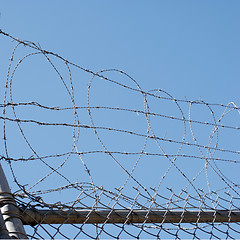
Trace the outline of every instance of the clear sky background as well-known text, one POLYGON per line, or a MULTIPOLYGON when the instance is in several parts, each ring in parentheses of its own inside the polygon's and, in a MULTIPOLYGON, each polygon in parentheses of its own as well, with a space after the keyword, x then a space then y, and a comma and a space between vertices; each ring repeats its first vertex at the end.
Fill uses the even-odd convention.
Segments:
POLYGON ((226 102, 238 100, 239 77, 239 45, 240 39, 238 26, 239 20, 239 1, 160 1, 143 1, 53 1, 49 2, 43 1, 2 1, 0 23, 2 28, 20 38, 37 42, 44 48, 52 50, 79 64, 96 71, 107 68, 117 68, 123 70, 132 75, 147 89, 160 88, 180 97, 199 98, 199 96, 213 102, 226 102))
MULTIPOLYGON (((240 18, 240 2, 236 0, 227 1, 219 0, 144 1, 140 0, 130 1, 75 1, 15 1, 0 1, 0 28, 14 37, 39 43, 42 48, 54 52, 83 67, 96 72, 105 69, 118 69, 127 73, 137 81, 144 91, 160 88, 178 99, 198 100, 202 99, 207 102, 225 104, 232 102, 239 106, 240 72, 240 32, 239 28, 240 18)), ((24 64, 15 77, 18 81, 14 81, 14 99, 18 102, 37 101, 48 106, 71 106, 71 102, 55 73, 51 70, 43 59, 36 57, 24 64)), ((53 129, 44 131, 28 125, 25 131, 40 155, 70 151, 72 144, 72 129, 58 131, 53 129)), ((93 82, 91 101, 92 105, 119 107, 143 110, 143 99, 133 93, 127 93, 114 87, 93 82)), ((96 156, 89 155, 87 162, 97 184, 112 188, 121 186, 127 178, 115 164, 109 165, 105 157, 96 162, 96 156)), ((121 116, 103 112, 94 112, 96 119, 96 125, 113 127, 147 133, 145 120, 128 117, 125 112, 121 116)), ((165 172, 170 162, 159 166, 159 159, 153 157, 150 163, 142 159, 135 177, 148 186, 157 186, 161 175, 165 172), (145 174, 150 167, 150 176, 145 174)), ((111 135, 102 133, 102 137, 111 150, 128 151, 140 151, 143 142, 128 136, 111 135)), ((0 98, 3 103, 4 87, 10 56, 15 44, 0 35, 0 85, 1 89, 0 98)), ((165 137, 181 141, 183 134, 182 124, 173 124, 169 121, 159 122, 152 120, 153 126, 159 137, 165 137)), ((80 70, 72 69, 78 106, 86 106, 87 87, 92 74, 80 73, 80 70)), ((33 163, 20 163, 15 170, 19 175, 23 184, 32 183, 43 176, 36 166, 42 165, 33 161, 33 163), (33 172, 20 177, 22 171, 27 169, 33 172)), ((20 131, 10 125, 8 130, 10 155, 16 157, 32 155, 28 152, 25 142, 14 134, 20 131)), ((57 122, 72 121, 73 115, 66 114, 54 115, 23 109, 18 112, 22 118, 57 122)), ((222 141, 219 147, 236 151, 239 147, 239 131, 231 133, 222 131, 220 135, 222 141)), ((73 157, 71 165, 67 165, 65 171, 73 181, 82 181, 82 177, 87 178, 86 172, 80 163, 73 157)), ((182 117, 180 112, 170 104, 149 101, 152 105, 152 111, 170 116, 182 117)), ((82 129, 79 147, 81 151, 99 149, 100 145, 94 142, 89 134, 82 129)), ((192 179, 205 162, 180 162, 178 166, 192 179)), ((211 122, 211 114, 206 109, 196 108, 193 117, 198 120, 211 122)), ((213 128, 202 130, 199 126, 196 130, 201 145, 207 145, 209 134, 213 128)), ((223 166, 228 176, 231 171, 233 182, 239 182, 239 163, 233 167, 230 163, 230 167, 223 166)), ((173 186, 180 191, 188 183, 176 184, 173 170, 164 186, 173 186)), ((239 114, 235 113, 223 124, 239 127, 239 114)), ((38 187, 47 188, 50 181, 54 187, 66 184, 50 177, 38 187)), ((118 81, 135 86, 117 73, 105 73, 118 81)), ((80 122, 84 124, 90 124, 87 112, 83 114, 79 112, 80 122)), ((129 170, 137 159, 125 163, 123 157, 119 156, 118 160, 129 170)), ((171 144, 162 143, 167 152, 174 154, 177 149, 171 144)), ((55 60, 63 75, 67 78, 67 71, 63 64, 55 60)), ((151 152, 158 152, 157 147, 149 146, 145 149, 151 152)), ((215 109, 217 120, 225 109, 215 109)), ((185 117, 188 117, 188 104, 183 108, 185 117)), ((195 151, 186 149, 186 154, 198 155, 195 151)), ((235 155, 216 155, 225 158, 235 158, 235 155)), ((201 186, 201 177, 197 186, 205 187, 206 179, 201 186)), ((23 49, 19 55, 23 56, 28 51, 23 49)), ((5 154, 1 145, 1 155, 5 154)), ((53 166, 59 164, 52 161, 53 166)), ((187 136, 191 136, 188 129, 187 136)))

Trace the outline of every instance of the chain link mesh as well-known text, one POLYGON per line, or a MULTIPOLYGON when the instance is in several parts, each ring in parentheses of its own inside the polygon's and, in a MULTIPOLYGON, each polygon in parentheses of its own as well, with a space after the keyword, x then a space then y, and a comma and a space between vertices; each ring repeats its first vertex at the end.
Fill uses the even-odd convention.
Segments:
POLYGON ((22 220, 29 238, 73 239, 86 238, 94 239, 113 238, 139 238, 212 239, 234 239, 239 237, 239 153, 239 108, 235 103, 223 104, 213 104, 200 99, 196 100, 178 99, 162 89, 144 90, 137 81, 125 72, 115 69, 102 70, 98 72, 84 68, 55 53, 42 49, 40 45, 32 42, 20 40, 1 30, 2 40, 15 44, 9 62, 2 102, 0 106, 1 111, 2 147, 1 158, 7 170, 10 170, 14 182, 13 193, 17 203, 22 212, 22 220), (35 72, 32 76, 27 70, 31 68, 35 72))

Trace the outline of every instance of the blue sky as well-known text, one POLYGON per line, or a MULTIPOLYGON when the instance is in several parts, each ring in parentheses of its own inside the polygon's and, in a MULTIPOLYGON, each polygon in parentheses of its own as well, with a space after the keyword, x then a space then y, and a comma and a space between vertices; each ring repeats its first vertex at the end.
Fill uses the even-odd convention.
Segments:
POLYGON ((50 49, 88 68, 96 70, 108 68, 116 68, 126 71, 137 79, 141 79, 141 84, 150 89, 160 87, 180 97, 185 96, 193 98, 203 97, 213 101, 227 102, 232 100, 236 101, 239 73, 239 33, 237 25, 239 21, 239 1, 183 1, 73 1, 69 2, 63 1, 39 2, 26 1, 22 2, 16 1, 5 2, 1 3, 1 27, 14 35, 24 39, 39 42, 43 48, 50 49))
MULTIPOLYGON (((240 1, 227 1, 194 1, 190 0, 172 1, 55 1, 2 1, 0 8, 0 28, 17 38, 38 43, 42 48, 53 52, 84 68, 97 72, 106 69, 119 69, 133 77, 145 92, 160 88, 178 99, 203 100, 208 103, 227 104, 232 101, 239 107, 240 69, 240 33, 239 29, 240 15, 240 1)), ((26 60, 17 71, 13 79, 13 99, 17 102, 35 101, 45 105, 67 107, 71 106, 71 100, 56 74, 42 56, 35 56, 26 60)), ((33 147, 40 156, 70 151, 72 143, 72 128, 44 128, 29 124, 23 124, 23 128, 33 147)), ((94 78, 91 86, 90 106, 105 106, 144 110, 144 103, 142 95, 103 81, 94 78)), ((114 160, 101 155, 87 155, 85 160, 95 179, 95 183, 112 189, 121 186, 127 178, 114 160)), ((123 111, 93 111, 94 123, 98 126, 106 126, 146 134, 147 122, 141 114, 132 115, 123 111)), ((157 185, 169 165, 169 160, 144 156, 140 161, 134 177, 148 187, 157 185)), ((110 151, 139 152, 144 144, 144 139, 127 134, 123 136, 115 132, 111 133, 100 131, 99 135, 110 151)), ((17 108, 17 115, 24 119, 36 119, 44 122, 74 122, 73 112, 64 111, 52 114, 42 109, 28 108, 17 108)), ((182 142, 184 130, 183 124, 175 121, 151 118, 151 124, 157 136, 182 142)), ((33 184, 50 171, 35 161, 26 163, 16 163, 15 170, 22 184, 33 184), (21 172, 31 168, 31 173, 21 176, 21 172)), ((92 74, 71 67, 77 106, 87 106, 87 90, 92 74)), ((27 146, 15 124, 8 124, 8 134, 9 154, 15 158, 31 156, 31 152, 27 146)), ((3 101, 5 80, 10 57, 15 44, 5 37, 0 36, 0 70, 1 104, 3 101)), ((74 182, 89 181, 86 171, 78 158, 73 155, 62 171, 74 182)), ((150 110, 156 113, 180 118, 183 116, 175 104, 149 97, 150 110)), ((219 148, 235 150, 239 149, 239 131, 219 129, 219 148)), ((87 129, 80 129, 79 151, 103 149, 95 135, 87 129)), ((177 166, 192 179, 204 165, 204 161, 200 161, 178 160, 177 166)), ((162 188, 175 186, 176 193, 188 184, 176 169, 171 170, 162 188)), ((192 110, 192 118, 203 122, 213 120, 211 112, 206 106, 195 106, 192 110)), ((192 125, 200 144, 207 145, 212 128, 205 125, 192 125)), ((228 177, 231 171, 232 181, 238 182, 239 164, 219 162, 219 166, 228 177)), ((102 74, 121 83, 136 88, 135 84, 124 75, 117 72, 106 72, 102 74)), ((55 187, 66 183, 53 174, 39 185, 39 188, 55 187)), ((224 124, 239 128, 239 113, 233 110, 224 119, 224 124)), ((125 156, 117 156, 117 158, 129 172, 136 161, 136 156, 125 162, 125 156)), ((181 144, 176 146, 168 142, 161 142, 161 146, 169 154, 175 154, 181 144)), ((214 190, 225 186, 216 180, 214 173, 210 171, 208 176, 214 190)), ((53 59, 64 78, 68 79, 68 72, 63 62, 53 59)), ((87 111, 78 111, 80 123, 91 125, 87 111)), ((237 154, 223 153, 216 153, 216 157, 227 159, 239 158, 237 154)), ((191 149, 184 146, 181 153, 201 156, 197 149, 191 149)), ((22 47, 16 54, 16 63, 19 58, 32 51, 22 47)), ((204 176, 196 180, 196 186, 208 189, 204 176)), ((145 147, 148 152, 161 152, 158 146, 149 144, 145 147)), ((218 120, 225 109, 216 107, 213 111, 218 120)), ((181 105, 187 119, 189 104, 181 105)), ((133 195, 129 189, 137 183, 129 181, 126 192, 133 195)), ((186 137, 191 139, 191 130, 187 124, 186 137)), ((56 159, 49 163, 55 166, 59 164, 56 159)), ((12 179, 4 162, 9 181, 12 179)), ((1 146, 1 155, 6 154, 1 146)), ((164 97, 169 96, 164 93, 159 94, 164 97)), ((212 142, 217 141, 215 134, 212 142)), ((9 109, 8 116, 13 116, 9 109)), ((65 202, 64 196, 59 197, 65 202)))

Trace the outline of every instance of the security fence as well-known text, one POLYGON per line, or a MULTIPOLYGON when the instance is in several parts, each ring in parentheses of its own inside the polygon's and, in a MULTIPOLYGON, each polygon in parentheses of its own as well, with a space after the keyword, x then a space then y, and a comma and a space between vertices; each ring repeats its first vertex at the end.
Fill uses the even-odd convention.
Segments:
POLYGON ((0 216, 0 238, 99 239, 113 238, 118 239, 164 239, 168 238, 183 239, 189 238, 196 239, 210 238, 227 239, 235 239, 240 237, 239 180, 239 112, 239 107, 234 103, 224 104, 207 102, 201 99, 193 100, 176 98, 162 89, 144 90, 136 80, 126 73, 117 69, 108 69, 97 72, 85 68, 53 52, 42 49, 40 45, 33 42, 20 40, 0 29, 1 42, 14 46, 8 63, 0 107, 1 111, 1 161, 4 169, 1 173, 0 190, 0 216), (7 175, 8 183, 3 173, 7 175))

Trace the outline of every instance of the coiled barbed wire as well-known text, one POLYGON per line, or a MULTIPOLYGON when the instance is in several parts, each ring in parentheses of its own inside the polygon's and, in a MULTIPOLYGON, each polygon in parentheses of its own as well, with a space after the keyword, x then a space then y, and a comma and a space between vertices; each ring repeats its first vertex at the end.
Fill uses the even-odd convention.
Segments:
MULTIPOLYGON (((173 237, 177 239, 189 237, 194 238, 234 238, 239 234, 238 223, 224 222, 199 223, 199 219, 194 223, 166 223, 167 212, 178 209, 188 212, 192 209, 201 211, 208 210, 239 210, 239 181, 237 175, 239 167, 239 150, 235 148, 223 147, 226 142, 223 138, 232 134, 234 137, 228 141, 236 142, 239 135, 240 126, 238 119, 240 112, 239 107, 233 101, 228 104, 212 103, 201 100, 178 99, 162 89, 144 90, 135 79, 123 71, 116 69, 109 69, 96 72, 85 68, 55 53, 42 49, 40 45, 33 42, 20 40, 1 30, 0 34, 16 44, 11 55, 7 71, 3 101, 0 105, 2 114, 0 115, 4 150, 1 154, 1 160, 7 162, 16 185, 14 194, 21 208, 40 208, 54 210, 63 209, 68 210, 89 209, 90 213, 81 225, 71 224, 73 231, 66 230, 63 223, 57 226, 40 223, 32 228, 29 234, 31 238, 47 237, 52 238, 71 238, 88 237, 98 239, 102 237, 120 238, 125 237, 139 238, 148 236, 158 238, 173 237), (44 67, 41 62, 47 63, 55 74, 66 94, 63 96, 57 92, 51 91, 52 97, 64 98, 70 105, 56 106, 32 99, 28 101, 18 101, 21 97, 13 85, 18 73, 24 74, 20 68, 25 64, 29 64, 29 60, 42 56, 38 68, 44 67), (71 129, 72 144, 64 141, 71 148, 66 152, 59 147, 57 152, 46 153, 50 150, 40 150, 41 134, 47 128, 55 129, 59 132, 71 129), (129 214, 123 224, 112 224, 110 229, 108 223, 115 209, 128 209, 129 214), (91 213, 98 209, 110 210, 102 224, 87 224, 91 213), (147 219, 153 209, 165 210, 166 214, 161 223, 148 224, 147 219), (141 224, 128 222, 135 208, 147 210, 145 219, 141 224), (13 147, 16 131, 23 141, 21 153, 17 154, 13 147), (24 165, 36 174, 27 179, 17 168, 24 165), (211 118, 204 121, 196 109, 205 109, 211 118), (32 127, 38 128, 39 143, 30 134, 32 127), (77 75, 79 71, 89 75, 86 81, 77 75), (208 141, 203 142, 205 132, 208 132, 208 141), (229 121, 229 116, 235 116, 229 121), (95 164, 91 162, 94 156, 95 164), (61 202, 57 201, 60 195, 61 202)), ((46 94, 42 91, 42 101, 46 94)), ((59 145, 57 141, 51 146, 59 145)), ((63 139, 68 135, 63 134, 63 139)))

